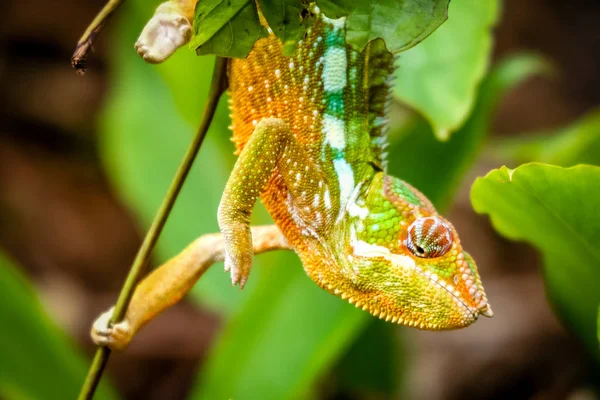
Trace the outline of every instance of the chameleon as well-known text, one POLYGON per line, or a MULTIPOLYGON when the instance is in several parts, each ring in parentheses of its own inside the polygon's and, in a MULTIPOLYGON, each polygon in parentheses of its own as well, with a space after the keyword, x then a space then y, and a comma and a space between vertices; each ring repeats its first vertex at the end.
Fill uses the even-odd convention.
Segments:
MULTIPOLYGON (((183 297, 211 264, 223 261, 234 285, 244 286, 250 274, 254 254, 277 249, 294 250, 301 260, 306 274, 323 289, 386 321, 426 330, 458 329, 472 324, 480 316, 493 317, 474 259, 463 249, 454 226, 438 213, 430 201, 410 184, 386 173, 387 116, 393 82, 395 59, 382 40, 372 41, 360 52, 347 45, 345 18, 329 19, 314 6, 315 21, 290 57, 284 56, 282 42, 269 30, 268 36, 257 41, 246 59, 230 59, 227 67, 233 140, 238 158, 226 185, 218 210, 219 233, 201 236, 178 255, 157 269, 138 285, 123 321, 112 326, 108 323, 112 310, 100 316, 93 325, 92 338, 98 344, 117 349, 124 349, 137 331, 163 310, 183 297), (274 221, 274 225, 250 227, 250 216, 257 199, 262 200, 274 221)), ((172 0, 161 5, 136 44, 136 50, 148 62, 160 63, 190 39, 195 0, 172 0)))

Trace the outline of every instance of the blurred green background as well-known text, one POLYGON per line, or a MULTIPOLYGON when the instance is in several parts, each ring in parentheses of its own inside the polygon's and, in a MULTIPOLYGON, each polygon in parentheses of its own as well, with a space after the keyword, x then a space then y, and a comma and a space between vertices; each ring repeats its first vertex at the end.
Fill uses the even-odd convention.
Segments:
MULTIPOLYGON (((142 330, 125 353, 112 356, 99 399, 597 399, 599 347, 597 322, 600 298, 600 176, 600 120, 594 110, 600 103, 600 57, 597 53, 599 4, 580 1, 567 3, 549 0, 452 0, 448 21, 425 41, 399 56, 391 118, 389 171, 421 189, 456 226, 465 247, 475 258, 496 316, 457 332, 422 332, 382 322, 321 290, 305 275, 295 254, 275 253, 257 256, 250 281, 243 291, 232 287, 220 264, 212 268, 195 287, 189 297, 142 330), (564 169, 582 162, 591 166, 564 169), (526 164, 538 161, 558 166, 526 164)), ((157 4, 136 0, 127 1, 99 40, 86 77, 77 77, 68 65, 71 48, 102 2, 10 0, 3 6, 0 87, 2 94, 0 154, 0 399, 72 399, 77 395, 94 349, 87 335, 93 318, 113 303, 142 237, 157 209, 199 121, 214 60, 183 49, 161 66, 145 65, 132 46, 157 4)), ((225 99, 163 234, 154 258, 155 266, 175 254, 196 237, 217 230, 216 210, 234 158, 228 130, 227 105, 225 99)), ((268 223, 267 212, 259 204, 253 217, 255 223, 268 223)))

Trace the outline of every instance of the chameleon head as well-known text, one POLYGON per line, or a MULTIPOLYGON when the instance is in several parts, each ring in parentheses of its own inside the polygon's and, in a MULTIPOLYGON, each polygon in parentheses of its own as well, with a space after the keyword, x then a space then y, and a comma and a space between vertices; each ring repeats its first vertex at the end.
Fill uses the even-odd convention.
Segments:
POLYGON ((347 288, 334 290, 352 302, 375 315, 387 320, 423 329, 435 330, 460 328, 472 324, 480 314, 492 318, 493 314, 489 305, 474 261, 462 248, 457 233, 452 225, 437 213, 429 201, 419 192, 401 180, 378 173, 369 186, 361 189, 361 193, 352 199, 347 209, 348 225, 344 229, 348 238, 344 253, 346 254, 342 273, 348 280, 347 288))

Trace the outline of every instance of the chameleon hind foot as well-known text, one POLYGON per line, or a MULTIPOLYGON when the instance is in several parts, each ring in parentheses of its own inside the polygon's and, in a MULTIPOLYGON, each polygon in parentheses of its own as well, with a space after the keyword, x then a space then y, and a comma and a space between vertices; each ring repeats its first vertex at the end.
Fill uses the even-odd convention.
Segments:
POLYGON ((145 26, 140 36, 135 45, 136 52, 148 63, 160 63, 164 61, 180 47, 187 43, 191 39, 192 33, 192 25, 188 17, 184 15, 185 11, 176 2, 170 1, 160 5, 157 9, 154 15, 145 26))
POLYGON ((109 347, 112 350, 124 350, 129 344, 133 336, 132 330, 127 320, 111 325, 109 322, 115 307, 111 307, 110 309, 103 313, 93 322, 91 333, 91 338, 96 345, 109 347))

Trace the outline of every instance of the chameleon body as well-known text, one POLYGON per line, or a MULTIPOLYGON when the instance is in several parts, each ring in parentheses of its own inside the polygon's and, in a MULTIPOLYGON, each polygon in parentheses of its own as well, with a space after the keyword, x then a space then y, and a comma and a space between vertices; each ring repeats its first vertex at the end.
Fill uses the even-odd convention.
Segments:
MULTIPOLYGON (((474 261, 462 250, 458 236, 450 223, 438 215, 429 201, 410 185, 385 173, 386 112, 395 60, 381 41, 372 42, 360 54, 345 43, 345 18, 332 20, 319 13, 315 23, 309 30, 292 57, 282 56, 282 44, 273 34, 258 41, 247 58, 231 60, 229 71, 233 138, 240 156, 224 195, 220 209, 221 230, 228 239, 228 222, 250 212, 258 193, 288 241, 300 257, 307 273, 319 286, 382 318, 425 329, 457 328, 472 323, 480 313, 491 314, 474 261), (229 214, 232 209, 243 211, 233 217, 229 214)), ((230 239, 231 253, 240 253, 238 238, 233 234, 230 239)), ((236 258, 228 261, 232 269, 246 261, 236 258)), ((242 266, 242 280, 246 275, 246 267, 242 266)))
MULTIPOLYGON (((282 43, 272 34, 257 41, 247 59, 231 59, 228 70, 233 139, 239 157, 224 191, 218 214, 221 233, 219 245, 211 245, 215 256, 195 265, 193 245, 142 282, 136 291, 125 322, 114 329, 105 327, 107 317, 95 325, 92 335, 98 343, 120 348, 140 326, 185 294, 210 263, 223 259, 234 284, 244 285, 249 276, 253 254, 276 248, 292 248, 298 254, 309 277, 321 287, 380 318, 417 328, 435 330, 460 328, 475 322, 479 315, 492 316, 475 262, 462 248, 456 231, 420 192, 404 181, 386 174, 386 113, 392 82, 394 59, 381 40, 371 42, 361 53, 351 48, 345 42, 345 19, 329 19, 315 9, 315 22, 290 58, 282 55, 282 43), (264 231, 250 229, 250 213, 260 196, 277 225, 264 231)), ((173 44, 181 40, 168 35, 163 38, 149 27, 156 22, 149 24, 135 47, 144 58, 160 55, 159 62, 174 51, 173 44)), ((191 20, 189 0, 173 0, 168 12, 191 20)), ((187 32, 180 19, 160 16, 160 21, 175 21, 176 32, 187 32)), ((200 237, 198 248, 210 248, 200 237)))

